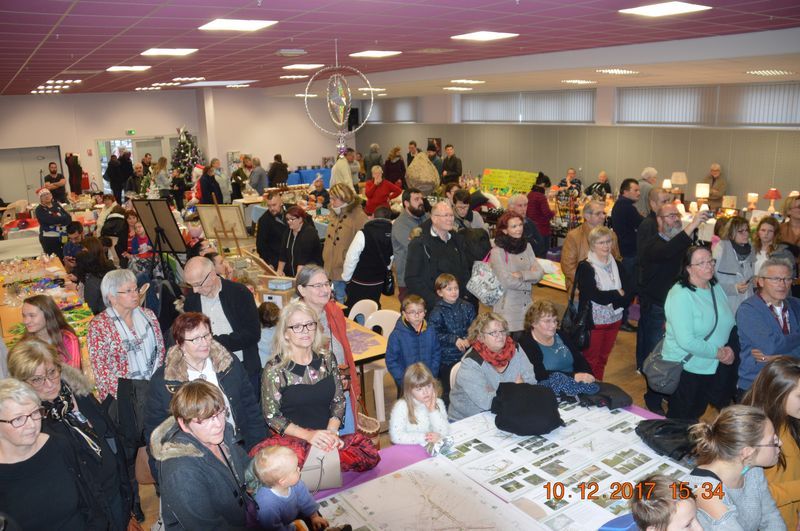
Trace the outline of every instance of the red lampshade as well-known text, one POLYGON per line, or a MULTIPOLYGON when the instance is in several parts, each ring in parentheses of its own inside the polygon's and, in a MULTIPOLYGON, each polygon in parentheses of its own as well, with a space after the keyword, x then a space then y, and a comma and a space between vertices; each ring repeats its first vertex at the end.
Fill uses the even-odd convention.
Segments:
POLYGON ((782 197, 781 193, 775 188, 770 188, 767 193, 762 198, 772 200, 776 199, 781 199, 782 197))

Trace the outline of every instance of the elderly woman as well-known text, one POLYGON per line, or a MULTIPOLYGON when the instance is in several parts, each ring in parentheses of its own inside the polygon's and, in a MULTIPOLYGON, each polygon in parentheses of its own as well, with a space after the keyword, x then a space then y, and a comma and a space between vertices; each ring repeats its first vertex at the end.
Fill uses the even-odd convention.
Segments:
POLYGON ((599 380, 603 379, 605 366, 616 339, 622 320, 623 309, 630 303, 630 296, 625 293, 630 292, 632 280, 625 275, 621 263, 612 256, 613 239, 611 230, 603 226, 597 226, 588 234, 589 250, 587 259, 579 263, 575 275, 577 287, 580 293, 579 308, 591 303, 592 318, 594 325, 591 333, 589 346, 583 350, 583 354, 592 369, 592 374, 599 380))
POLYGON ((35 391, 28 385, 15 379, 9 378, 0 381, 0 486, 0 508, 16 526, 12 528, 30 531, 47 531, 55 529, 74 530, 78 531, 107 529, 107 523, 92 502, 86 486, 77 474, 78 464, 68 442, 60 437, 41 433, 42 422, 45 412, 35 391))
POLYGON ((71 217, 58 202, 53 201, 53 196, 50 190, 44 188, 39 191, 39 199, 40 203, 35 210, 35 215, 39 225, 39 240, 44 252, 50 254, 56 254, 59 258, 63 257, 63 250, 62 237, 65 232, 65 226, 71 221, 71 217))
POLYGON ((729 220, 720 234, 721 241, 714 248, 712 254, 716 262, 715 274, 720 286, 724 291, 732 312, 735 314, 740 304, 754 293, 753 286, 754 270, 756 255, 750 243, 749 222, 744 218, 737 216, 729 220))
POLYGON ((132 510, 132 494, 127 472, 122 442, 112 422, 91 392, 92 386, 79 370, 64 364, 56 348, 42 340, 31 338, 22 341, 14 346, 9 356, 9 370, 12 377, 30 384, 41 401, 47 415, 42 421, 44 432, 51 434, 56 434, 68 440, 79 458, 79 470, 89 487, 92 495, 115 530, 126 528, 132 510))
POLYGON ((754 272, 757 276, 763 264, 770 258, 782 258, 794 263, 794 256, 789 250, 787 245, 781 242, 779 234, 780 225, 776 219, 770 216, 766 216, 760 220, 753 235, 753 252, 755 256, 754 261, 754 272))
POLYGON ((343 387, 346 393, 347 406, 343 425, 340 430, 341 434, 353 433, 355 429, 356 407, 360 394, 359 380, 350 343, 347 336, 347 327, 344 314, 341 308, 331 297, 332 285, 325 271, 319 266, 315 264, 310 264, 296 277, 296 291, 301 300, 307 304, 319 316, 319 326, 327 344, 326 348, 334 355, 336 362, 340 369, 343 387))
POLYGON ((173 323, 171 329, 175 344, 166 354, 164 365, 157 370, 150 381, 145 410, 145 436, 148 441, 152 432, 169 414, 169 402, 176 389, 188 382, 199 379, 207 381, 220 388, 223 393, 227 410, 226 421, 232 425, 235 441, 244 443, 244 447, 248 450, 267 436, 267 430, 259 408, 255 393, 242 363, 224 347, 212 337, 210 318, 201 313, 188 312, 178 316, 173 323))
POLYGON ((317 313, 305 302, 294 300, 284 307, 275 331, 272 356, 265 367, 262 378, 262 408, 269 427, 277 434, 252 450, 251 455, 261 447, 276 444, 290 446, 297 454, 302 467, 310 444, 325 451, 339 449, 342 470, 366 470, 375 466, 379 459, 377 451, 362 434, 339 436, 338 431, 341 425, 346 406, 344 393, 335 357, 325 346, 326 340, 319 325, 317 313))
POLYGON ((507 321, 500 315, 493 312, 481 313, 470 326, 467 338, 470 344, 462 359, 453 387, 450 392, 449 418, 454 421, 489 410, 500 383, 509 382, 535 384, 536 380, 533 368, 523 352, 518 349, 509 335, 507 321))
POLYGON ((36 295, 24 299, 22 307, 22 319, 26 329, 23 339, 35 337, 44 341, 49 344, 54 346, 60 357, 62 362, 72 367, 81 368, 81 360, 80 343, 74 330, 66 321, 62 312, 49 295, 36 295))
MULTIPOLYGON (((400 185, 383 178, 383 167, 375 165, 371 170, 371 179, 366 181, 365 190, 367 201, 364 211, 371 216, 377 208, 382 206, 389 207, 390 201, 402 193, 402 189, 400 185)), ((402 159, 398 158, 398 159, 402 165, 402 159)))
POLYGON ((532 300, 531 293, 533 287, 542 277, 544 273, 529 242, 523 238, 524 218, 519 213, 505 212, 497 222, 494 245, 490 253, 490 263, 493 271, 504 289, 503 295, 492 310, 505 318, 511 332, 523 331, 523 317, 532 300))
POLYGON ((232 426, 226 420, 228 410, 225 397, 219 388, 208 381, 200 379, 182 385, 174 394, 170 402, 170 415, 152 434, 150 444, 152 455, 158 463, 160 481, 161 513, 165 529, 181 529, 197 531, 242 530, 246 528, 247 512, 252 500, 245 489, 244 474, 249 460, 243 449, 235 443, 232 426))
POLYGON ((525 316, 525 331, 519 339, 519 345, 533 366, 537 381, 547 380, 551 372, 559 372, 573 377, 576 382, 583 383, 593 383, 595 379, 588 363, 580 351, 567 335, 558 330, 558 313, 554 304, 548 300, 537 300, 530 306, 525 316))
POLYGON ((330 205, 333 212, 322 252, 322 262, 329 279, 333 280, 334 297, 338 302, 345 303, 346 282, 342 279, 342 275, 346 254, 357 232, 363 228, 368 218, 361 205, 361 200, 352 189, 344 185, 336 184, 330 188, 330 205))
POLYGON ((281 244, 277 272, 279 276, 296 276, 306 264, 321 262, 321 253, 319 237, 315 225, 304 209, 298 206, 293 206, 287 209, 285 216, 285 221, 288 228, 281 244))
POLYGON ((668 361, 683 362, 683 369, 677 389, 669 399, 668 418, 698 419, 703 415, 708 404, 724 402, 720 376, 722 364, 731 366, 735 359, 734 350, 727 344, 735 323, 733 314, 725 299, 725 294, 714 277, 714 260, 707 249, 700 247, 690 247, 686 252, 678 281, 669 291, 665 302, 666 332, 662 349, 662 357, 668 361))

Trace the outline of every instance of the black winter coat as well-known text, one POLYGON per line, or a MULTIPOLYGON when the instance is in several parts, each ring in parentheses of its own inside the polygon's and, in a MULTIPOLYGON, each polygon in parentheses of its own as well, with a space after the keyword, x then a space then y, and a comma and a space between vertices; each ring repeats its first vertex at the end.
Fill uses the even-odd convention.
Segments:
POLYGON ((435 280, 441 273, 449 273, 454 275, 458 281, 462 297, 466 292, 466 285, 471 273, 471 262, 464 251, 465 245, 462 235, 454 232, 450 232, 451 238, 446 242, 432 235, 429 224, 423 223, 421 236, 413 239, 409 242, 405 279, 409 294, 417 294, 424 299, 428 308, 433 308, 438 299, 434 289, 435 280))
POLYGON ((289 229, 284 219, 285 213, 285 207, 279 217, 273 216, 268 210, 258 219, 256 241, 257 251, 260 257, 274 269, 276 268, 280 257, 281 245, 289 229))

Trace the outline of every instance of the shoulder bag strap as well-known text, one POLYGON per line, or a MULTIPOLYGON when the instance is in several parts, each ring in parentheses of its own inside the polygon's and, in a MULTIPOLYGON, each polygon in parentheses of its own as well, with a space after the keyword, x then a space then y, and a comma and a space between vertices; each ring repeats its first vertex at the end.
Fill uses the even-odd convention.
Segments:
MULTIPOLYGON (((572 306, 574 299, 576 289, 577 285, 577 268, 576 266, 576 271, 572 286, 570 295, 568 299, 568 303, 571 307, 572 306)), ((578 263, 578 267, 583 261, 583 260, 578 263)))
MULTIPOLYGON (((704 341, 707 341, 715 331, 718 321, 718 312, 715 294, 714 291, 714 286, 710 286, 711 293, 714 312, 714 324, 710 332, 704 337, 704 341)), ((693 356, 690 352, 681 361, 682 364, 684 364, 690 360, 693 356)))

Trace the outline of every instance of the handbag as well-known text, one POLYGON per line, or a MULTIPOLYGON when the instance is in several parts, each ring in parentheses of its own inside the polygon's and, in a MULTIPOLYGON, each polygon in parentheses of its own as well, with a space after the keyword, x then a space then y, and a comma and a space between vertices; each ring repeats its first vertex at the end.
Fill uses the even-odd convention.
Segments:
POLYGON ((639 421, 635 431, 645 444, 660 455, 679 461, 692 452, 693 446, 688 433, 690 426, 694 424, 694 420, 678 419, 655 419, 639 421))
POLYGON ((466 286, 467 290, 471 293, 482 303, 489 306, 493 306, 501 299, 504 294, 504 288, 494 272, 489 261, 492 252, 491 249, 484 259, 473 263, 472 272, 471 276, 466 286))
MULTIPOLYGON (((687 354, 683 359, 676 361, 665 360, 663 357, 663 347, 664 339, 662 338, 656 345, 653 351, 648 355, 643 364, 642 371, 646 377, 648 386, 653 390, 663 394, 670 395, 674 393, 678 386, 683 369, 683 367, 692 357, 691 353, 687 354)), ((704 341, 708 340, 716 329, 718 318, 718 312, 714 290, 712 285, 711 292, 714 310, 714 324, 710 332, 704 337, 704 341)))
POLYGON ((387 266, 381 290, 382 295, 393 296, 395 292, 395 281, 391 266, 391 262, 387 263, 381 251, 381 247, 380 242, 376 240, 376 248, 378 251, 379 257, 382 263, 387 266))
POLYGON ((561 320, 561 330, 572 339, 575 344, 580 350, 584 350, 589 346, 591 337, 591 331, 594 327, 592 316, 592 306, 589 302, 575 309, 574 300, 577 282, 573 282, 570 296, 567 302, 566 309, 561 320))
POLYGON ((338 450, 324 451, 315 446, 310 445, 305 462, 301 470, 301 479, 312 494, 318 491, 333 488, 337 488, 342 486, 342 481, 340 459, 338 450))

